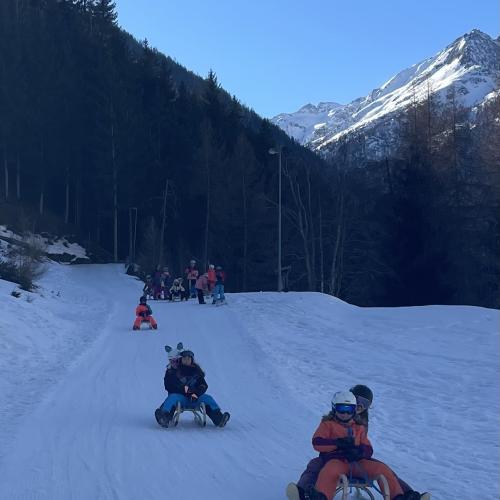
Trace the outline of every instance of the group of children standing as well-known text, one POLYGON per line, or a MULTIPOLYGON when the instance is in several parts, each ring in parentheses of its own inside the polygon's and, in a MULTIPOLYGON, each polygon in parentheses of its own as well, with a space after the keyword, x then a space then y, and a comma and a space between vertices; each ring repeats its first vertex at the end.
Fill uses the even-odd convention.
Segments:
POLYGON ((145 296, 154 300, 183 300, 187 301, 190 298, 198 298, 199 304, 205 304, 205 296, 212 296, 212 303, 221 302, 225 301, 224 291, 225 273, 221 266, 209 265, 206 273, 200 273, 195 260, 191 260, 188 267, 184 270, 184 275, 187 282, 187 287, 183 287, 183 278, 179 278, 173 279, 167 266, 162 269, 159 265, 154 272, 146 277, 146 281, 143 291, 145 296))

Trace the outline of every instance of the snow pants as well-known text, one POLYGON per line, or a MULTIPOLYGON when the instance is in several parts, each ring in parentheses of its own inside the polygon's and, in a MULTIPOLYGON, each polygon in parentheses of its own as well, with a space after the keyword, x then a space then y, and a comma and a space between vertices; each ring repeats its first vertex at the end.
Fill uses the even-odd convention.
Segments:
POLYGON ((216 284, 213 291, 213 301, 215 301, 218 299, 222 300, 221 301, 225 300, 224 291, 224 285, 222 284, 216 284))
POLYGON ((397 496, 403 494, 403 492, 395 475, 389 467, 381 462, 368 460, 364 459, 357 462, 349 463, 335 459, 327 462, 320 472, 315 487, 320 492, 324 494, 328 500, 332 500, 335 494, 338 482, 341 474, 352 475, 356 477, 364 477, 368 476, 369 479, 374 479, 377 475, 382 474, 386 477, 389 487, 391 500, 397 496))
POLYGON ((302 474, 297 484, 297 485, 305 491, 309 491, 310 487, 314 486, 317 480, 319 474, 324 465, 323 458, 318 457, 309 461, 307 465, 306 469, 302 474))
POLYGON ((189 279, 189 288, 190 298, 195 298, 196 296, 196 279, 189 279))
POLYGON ((198 297, 199 304, 205 304, 204 297, 204 293, 202 289, 196 289, 197 293, 197 297, 198 297))
POLYGON ((157 323, 153 317, 154 316, 148 316, 144 317, 140 316, 137 316, 134 322, 134 328, 140 328, 142 322, 149 322, 153 328, 157 327, 157 323))
MULTIPOLYGON (((324 461, 321 457, 317 457, 309 461, 305 470, 300 477, 299 481, 297 482, 297 486, 298 486, 305 491, 308 491, 311 487, 315 485, 319 474, 324 465, 324 461)), ((400 478, 396 476, 403 493, 405 493, 413 490, 407 483, 400 478)), ((379 461, 370 457, 369 461, 379 462, 379 461)))
POLYGON ((173 393, 171 395, 170 393, 161 406, 162 411, 167 413, 171 411, 175 407, 178 402, 180 402, 182 408, 194 409, 198 409, 201 403, 203 403, 210 408, 215 411, 220 409, 213 397, 207 394, 204 394, 200 396, 194 401, 187 397, 181 394, 173 393))

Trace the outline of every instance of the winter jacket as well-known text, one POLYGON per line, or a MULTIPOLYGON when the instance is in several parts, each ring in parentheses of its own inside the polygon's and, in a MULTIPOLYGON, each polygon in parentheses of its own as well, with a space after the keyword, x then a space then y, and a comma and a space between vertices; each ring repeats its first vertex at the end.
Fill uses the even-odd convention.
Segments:
POLYGON ((225 275, 224 271, 219 271, 216 271, 216 285, 223 285, 225 280, 225 275))
POLYGON ((165 389, 170 394, 174 393, 184 395, 189 394, 193 394, 200 396, 206 392, 208 386, 205 380, 203 370, 196 364, 192 364, 191 366, 187 366, 180 364, 177 369, 169 368, 165 371, 164 382, 165 389), (186 394, 185 387, 188 386, 188 391, 186 394))
POLYGON ((209 269, 207 272, 208 278, 208 282, 215 283, 216 281, 216 273, 215 269, 209 269))
POLYGON ((207 276, 205 275, 200 275, 196 281, 195 288, 200 290, 204 290, 208 287, 208 283, 207 276))
MULTIPOLYGON (((364 411, 360 413, 356 413, 354 417, 354 423, 364 426, 366 429, 367 435, 368 433, 368 425, 369 417, 368 410, 364 410, 364 411)), ((323 416, 322 421, 336 421, 335 415, 333 411, 327 414, 328 415, 323 416)))
POLYGON ((146 304, 139 304, 136 308, 136 316, 147 317, 151 316, 152 314, 152 310, 150 306, 146 304))
POLYGON ((321 457, 326 461, 333 459, 346 459, 346 450, 338 446, 338 439, 350 437, 354 438, 354 446, 360 451, 360 459, 367 459, 371 457, 373 453, 372 447, 367 435, 366 427, 358 424, 352 421, 348 423, 342 423, 334 418, 333 420, 323 419, 313 436, 312 440, 312 444, 315 450, 319 452, 321 457))
POLYGON ((181 285, 179 285, 173 284, 169 291, 173 294, 177 294, 181 292, 185 292, 185 288, 181 285))
POLYGON ((156 271, 153 275, 152 282, 154 287, 160 287, 161 285, 162 278, 162 274, 160 271, 156 271))
POLYGON ((162 276, 162 282, 163 286, 165 289, 169 289, 172 285, 173 283, 173 279, 170 273, 163 273, 162 276))
POLYGON ((188 267, 187 269, 186 267, 185 273, 188 280, 194 280, 198 278, 199 272, 197 268, 195 267, 188 267))

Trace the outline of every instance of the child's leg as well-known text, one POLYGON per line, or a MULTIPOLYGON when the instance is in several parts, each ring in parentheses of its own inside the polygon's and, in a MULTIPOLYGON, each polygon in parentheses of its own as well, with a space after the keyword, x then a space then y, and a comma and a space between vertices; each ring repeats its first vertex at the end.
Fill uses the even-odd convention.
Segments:
POLYGON ((141 323, 142 321, 142 317, 138 316, 137 316, 134 322, 134 328, 140 328, 141 323))
POLYGON ((197 293, 199 304, 203 304, 205 303, 204 300, 203 290, 201 289, 197 289, 197 293))
POLYGON ((391 496, 391 500, 398 495, 403 494, 403 491, 396 476, 392 470, 385 464, 383 462, 364 459, 358 462, 352 464, 353 468, 353 474, 356 474, 357 468, 361 473, 368 474, 369 478, 371 479, 380 474, 384 475, 388 483, 391 496))
POLYGON ((157 323, 153 317, 151 316, 149 316, 145 319, 148 320, 153 328, 156 328, 157 327, 157 323))
POLYGON ((216 284, 214 288, 213 297, 213 303, 215 303, 219 297, 219 295, 220 285, 218 285, 216 284))
POLYGON ((219 290, 220 300, 223 301, 225 300, 224 291, 224 285, 222 284, 223 285, 219 285, 219 290))
MULTIPOLYGON (((401 488, 403 491, 403 493, 414 491, 407 483, 400 478, 394 473, 399 483, 401 488)), ((380 462, 380 461, 372 457, 372 458, 368 459, 371 461, 380 462)))
POLYGON ((170 394, 165 400, 161 406, 162 411, 166 412, 167 413, 174 409, 177 403, 180 402, 182 407, 189 403, 189 401, 187 397, 180 394, 170 394))
POLYGON ((315 486, 316 490, 324 494, 328 500, 333 499, 336 490, 340 475, 343 474, 348 474, 349 470, 349 464, 338 460, 330 460, 323 467, 320 472, 315 486))
POLYGON ((316 483, 319 473, 322 468, 324 464, 321 458, 317 457, 309 461, 307 465, 306 469, 302 474, 297 484, 302 490, 307 491, 316 483))
POLYGON ((216 402, 213 397, 205 393, 199 397, 197 401, 198 405, 202 403, 214 410, 216 410, 220 409, 220 408, 216 402))

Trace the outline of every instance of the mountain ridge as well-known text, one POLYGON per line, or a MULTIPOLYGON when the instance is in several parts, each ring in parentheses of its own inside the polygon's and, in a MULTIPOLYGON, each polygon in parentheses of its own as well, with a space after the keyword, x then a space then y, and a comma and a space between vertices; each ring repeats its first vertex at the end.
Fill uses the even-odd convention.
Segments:
MULTIPOLYGON (((388 120, 391 129, 396 126, 394 118, 402 112, 404 113, 414 102, 422 102, 431 95, 437 105, 442 104, 450 91, 454 92, 458 105, 471 110, 482 102, 486 96, 497 89, 500 78, 500 42, 479 30, 474 29, 458 38, 437 54, 402 70, 388 80, 378 88, 374 89, 364 97, 360 97, 346 104, 338 104, 334 102, 320 103, 316 106, 312 104, 307 104, 294 113, 283 113, 273 117, 271 121, 300 143, 324 154, 343 136, 361 131, 365 133, 379 133, 374 128, 383 123, 387 126, 388 120)), ((372 142, 375 146, 367 153, 374 158, 380 156, 383 152, 379 146, 383 141, 388 144, 392 141, 390 129, 388 135, 372 142)))

